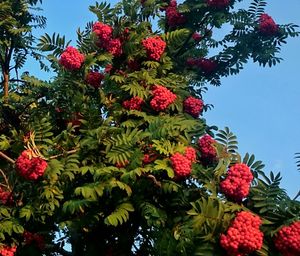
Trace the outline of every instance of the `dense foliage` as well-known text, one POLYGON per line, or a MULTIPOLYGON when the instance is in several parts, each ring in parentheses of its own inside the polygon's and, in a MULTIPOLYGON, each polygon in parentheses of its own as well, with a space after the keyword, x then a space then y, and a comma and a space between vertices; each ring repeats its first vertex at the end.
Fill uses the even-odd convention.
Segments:
MULTIPOLYGON (((271 255, 296 256, 300 254, 300 202, 290 198, 280 186, 281 173, 266 175, 263 171, 264 165, 252 155, 239 156, 236 136, 226 127, 223 131, 207 124, 202 114, 211 107, 205 104, 203 95, 210 85, 220 86, 220 77, 238 74, 249 59, 263 66, 272 66, 280 62, 280 47, 288 37, 298 36, 295 24, 278 25, 270 15, 264 13, 265 1, 254 0, 247 11, 233 9, 238 0, 187 0, 179 4, 175 1, 146 0, 142 1, 123 1, 112 8, 108 3, 97 3, 89 8, 98 19, 77 32, 78 38, 76 47, 57 34, 43 36, 32 53, 47 52, 51 70, 56 73, 55 80, 48 82, 23 74, 18 83, 11 81, 9 94, 3 89, 0 135, 0 244, 0 255, 119 255, 228 255, 233 256, 256 255, 271 255), (213 37, 226 23, 231 28, 222 40, 217 40, 213 37)), ((18 34, 25 50, 33 39, 27 37, 27 30, 18 34)), ((1 46, 12 27, 0 24, 1 46)), ((24 7, 34 6, 37 1, 19 1, 24 7)), ((33 27, 31 17, 25 23, 30 34, 33 27)), ((0 5, 9 6, 17 1, 0 1, 0 5)), ((2 60, 9 56, 1 55, 2 60)))

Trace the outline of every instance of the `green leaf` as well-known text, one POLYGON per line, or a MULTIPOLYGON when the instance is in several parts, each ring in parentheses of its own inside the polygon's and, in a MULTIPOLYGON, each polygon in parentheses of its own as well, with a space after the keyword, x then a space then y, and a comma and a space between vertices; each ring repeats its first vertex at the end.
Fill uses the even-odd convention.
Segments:
POLYGON ((25 219, 27 222, 33 217, 34 211, 33 207, 29 205, 27 205, 20 209, 20 210, 19 214, 20 218, 25 218, 25 219))
POLYGON ((123 203, 118 206, 110 215, 105 218, 104 223, 107 225, 117 226, 120 225, 129 220, 129 212, 133 212, 134 210, 134 208, 132 204, 127 202, 128 203, 123 203))

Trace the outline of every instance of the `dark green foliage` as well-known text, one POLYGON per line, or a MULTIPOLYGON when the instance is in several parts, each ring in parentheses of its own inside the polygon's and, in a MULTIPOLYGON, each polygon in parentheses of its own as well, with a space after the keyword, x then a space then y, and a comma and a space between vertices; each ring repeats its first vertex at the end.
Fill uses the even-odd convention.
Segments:
POLYGON ((296 153, 295 156, 296 161, 297 169, 300 170, 300 153, 296 153))

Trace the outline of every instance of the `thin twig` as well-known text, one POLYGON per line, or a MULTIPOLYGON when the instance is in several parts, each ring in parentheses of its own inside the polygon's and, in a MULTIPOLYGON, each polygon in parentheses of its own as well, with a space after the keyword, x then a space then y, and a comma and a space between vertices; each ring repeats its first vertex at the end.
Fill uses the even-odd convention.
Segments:
POLYGON ((15 164, 15 160, 14 160, 11 158, 7 156, 7 155, 0 151, 0 157, 4 158, 5 159, 9 162, 13 164, 15 164))
POLYGON ((10 185, 9 186, 9 181, 6 175, 2 169, 0 169, 0 172, 3 177, 9 191, 11 192, 12 191, 10 185))
POLYGON ((154 183, 156 186, 161 187, 162 186, 160 181, 157 181, 156 177, 152 175, 147 175, 147 178, 151 179, 154 183))
POLYGON ((65 156, 63 155, 68 154, 76 153, 79 149, 75 149, 68 151, 60 154, 49 157, 49 159, 55 159, 61 156, 65 156))

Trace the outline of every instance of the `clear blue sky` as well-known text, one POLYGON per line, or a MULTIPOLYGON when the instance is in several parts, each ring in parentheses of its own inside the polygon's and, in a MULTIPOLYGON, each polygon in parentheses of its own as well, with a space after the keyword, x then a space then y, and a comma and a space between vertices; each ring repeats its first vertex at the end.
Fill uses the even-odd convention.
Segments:
MULTIPOLYGON (((205 102, 214 104, 215 108, 204 115, 210 125, 214 124, 221 128, 228 126, 238 136, 240 153, 243 155, 247 152, 255 154, 257 159, 262 160, 266 165, 265 171, 280 171, 284 176, 282 184, 291 196, 295 196, 300 187, 300 173, 296 169, 294 157, 294 152, 300 152, 300 85, 299 81, 300 67, 300 38, 290 40, 283 48, 281 56, 285 60, 279 65, 272 68, 261 68, 250 62, 239 75, 223 79, 221 88, 210 87, 209 91, 204 97, 205 102)), ((42 13, 47 17, 48 21, 45 32, 51 34, 55 32, 65 36, 75 44, 76 30, 79 27, 83 28, 88 21, 93 21, 97 18, 88 11, 88 6, 94 4, 95 0, 44 0, 42 13)), ((300 24, 300 0, 276 1, 269 1, 266 12, 272 16, 276 22, 280 24, 293 23, 300 24)), ((27 69, 33 74, 46 79, 50 74, 41 73, 36 65, 31 60, 27 69)), ((239 6, 248 8, 250 0, 245 0, 239 6)), ((115 0, 110 2, 115 4, 115 0)))

